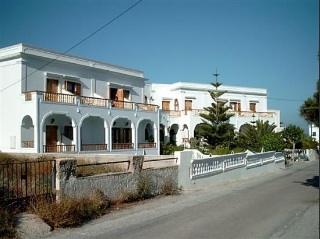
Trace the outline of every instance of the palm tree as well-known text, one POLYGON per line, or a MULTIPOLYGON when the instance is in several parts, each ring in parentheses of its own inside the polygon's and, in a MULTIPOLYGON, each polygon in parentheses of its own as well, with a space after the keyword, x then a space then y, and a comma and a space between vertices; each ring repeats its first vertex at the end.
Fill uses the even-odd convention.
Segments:
POLYGON ((258 120, 256 121, 256 125, 257 135, 258 139, 262 139, 265 135, 273 133, 275 128, 276 128, 276 126, 273 122, 270 126, 268 119, 267 121, 259 120, 258 120))
POLYGON ((238 141, 240 145, 238 146, 249 149, 256 150, 261 149, 262 145, 263 138, 270 134, 274 133, 274 130, 276 127, 275 123, 269 124, 269 121, 257 120, 253 123, 256 125, 246 124, 242 125, 240 131, 238 135, 238 141))

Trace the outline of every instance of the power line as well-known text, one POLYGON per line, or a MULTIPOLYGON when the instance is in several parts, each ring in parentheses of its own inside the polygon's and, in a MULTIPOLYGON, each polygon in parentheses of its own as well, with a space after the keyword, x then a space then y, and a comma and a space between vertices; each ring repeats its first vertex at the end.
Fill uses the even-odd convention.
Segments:
POLYGON ((272 100, 287 101, 293 101, 298 102, 302 102, 305 100, 296 99, 292 99, 278 98, 274 98, 268 97, 266 98, 272 100))
POLYGON ((83 39, 61 54, 59 55, 55 58, 51 60, 47 63, 38 68, 34 71, 26 75, 26 76, 19 80, 4 88, 0 90, 0 93, 18 83, 37 72, 45 67, 55 61, 81 44, 99 32, 103 29, 108 26, 122 16, 128 12, 144 0, 140 0, 128 8, 124 11, 119 14, 101 27, 83 39))

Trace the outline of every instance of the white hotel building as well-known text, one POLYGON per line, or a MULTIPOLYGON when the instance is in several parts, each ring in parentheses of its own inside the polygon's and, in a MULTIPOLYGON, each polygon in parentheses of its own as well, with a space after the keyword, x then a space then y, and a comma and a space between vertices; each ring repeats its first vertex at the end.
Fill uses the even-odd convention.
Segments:
MULTIPOLYGON (((186 142, 193 136, 196 125, 202 122, 199 113, 203 111, 203 107, 211 105, 212 100, 207 90, 213 86, 205 84, 184 83, 180 82, 172 84, 158 84, 148 83, 142 72, 97 61, 64 54, 24 44, 20 44, 0 49, 0 152, 45 153, 59 152, 70 153, 131 154, 141 154, 158 155, 160 151, 160 142, 174 136, 178 145, 186 142)), ((280 131, 280 112, 276 110, 268 110, 267 105, 267 90, 246 87, 222 86, 220 88, 229 91, 221 97, 226 100, 237 114, 230 120, 238 131, 242 124, 253 120, 262 119, 275 124, 280 131)))
MULTIPOLYGON (((177 142, 178 145, 187 143, 190 138, 195 137, 195 130, 198 125, 203 122, 199 114, 205 112, 202 108, 210 106, 213 101, 208 91, 216 89, 210 84, 201 84, 185 82, 179 82, 171 84, 152 84, 151 89, 151 99, 153 104, 159 105, 162 110, 162 117, 168 121, 170 137, 177 142)), ((225 105, 230 107, 234 116, 230 118, 230 123, 235 126, 235 131, 239 132, 241 126, 246 123, 251 124, 257 120, 269 121, 270 124, 274 123, 276 126, 275 131, 278 132, 282 130, 280 123, 280 111, 267 109, 267 89, 245 87, 229 86, 222 85, 217 90, 226 91, 219 99, 227 103, 225 105)))

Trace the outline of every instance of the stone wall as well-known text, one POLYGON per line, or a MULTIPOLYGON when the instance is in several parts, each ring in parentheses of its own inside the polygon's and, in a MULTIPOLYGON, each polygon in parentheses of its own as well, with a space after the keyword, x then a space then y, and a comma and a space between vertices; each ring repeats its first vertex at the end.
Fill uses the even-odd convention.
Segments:
POLYGON ((59 198, 65 196, 84 196, 90 194, 93 190, 97 189, 101 191, 111 200, 117 200, 123 195, 131 192, 135 192, 137 188, 137 184, 141 179, 148 180, 151 185, 151 194, 156 195, 161 193, 163 184, 168 180, 173 183, 174 187, 178 188, 178 166, 174 166, 149 169, 143 169, 144 160, 144 156, 134 156, 130 158, 129 169, 127 172, 119 173, 113 173, 82 177, 76 177, 76 170, 77 164, 74 158, 57 159, 56 163, 57 173, 56 181, 57 197, 59 198))

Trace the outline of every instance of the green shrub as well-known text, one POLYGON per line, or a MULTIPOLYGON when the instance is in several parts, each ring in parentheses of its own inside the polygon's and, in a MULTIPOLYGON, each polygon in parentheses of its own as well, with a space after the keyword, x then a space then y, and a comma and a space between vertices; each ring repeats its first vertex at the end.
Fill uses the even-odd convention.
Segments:
POLYGON ((17 238, 16 235, 16 231, 14 227, 14 214, 9 212, 6 210, 2 208, 0 208, 0 238, 17 238))
POLYGON ((170 155, 174 154, 175 151, 180 151, 184 150, 184 146, 182 145, 178 146, 167 142, 168 143, 161 143, 160 148, 160 152, 161 150, 160 154, 163 155, 170 155))

